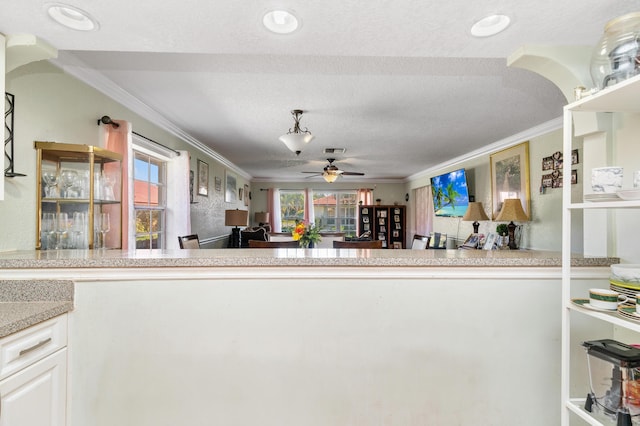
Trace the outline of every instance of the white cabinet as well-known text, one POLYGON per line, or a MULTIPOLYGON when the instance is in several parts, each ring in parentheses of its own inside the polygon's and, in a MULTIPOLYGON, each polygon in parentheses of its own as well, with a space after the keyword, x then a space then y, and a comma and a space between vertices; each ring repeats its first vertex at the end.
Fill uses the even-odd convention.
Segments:
POLYGON ((0 340, 0 426, 64 426, 66 422, 67 328, 67 316, 64 315, 39 324, 0 340))
MULTIPOLYGON (((595 312, 574 305, 571 301, 571 297, 576 297, 576 281, 573 277, 571 263, 572 232, 571 221, 573 211, 584 212, 594 209, 618 211, 622 209, 640 209, 640 200, 586 201, 572 202, 570 185, 565 184, 563 191, 562 296, 563 300, 562 335, 562 426, 570 425, 571 412, 581 418, 584 424, 599 425, 615 423, 609 419, 603 420, 583 409, 587 390, 575 384, 578 374, 572 370, 571 364, 579 352, 575 347, 581 345, 576 335, 576 324, 581 324, 584 328, 604 329, 611 333, 615 330, 627 330, 640 332, 640 322, 632 322, 614 313, 595 312)), ((628 120, 636 122, 640 119, 640 75, 615 85, 591 96, 567 105, 564 110, 564 119, 563 150, 565 159, 571 158, 573 129, 574 125, 574 112, 607 112, 625 114, 628 120)), ((569 177, 571 172, 571 162, 565 160, 563 174, 569 177)), ((590 181, 590 170, 584 169, 584 181, 590 181)), ((625 236, 623 232, 618 232, 616 238, 625 240, 625 236)), ((617 221, 611 220, 605 225, 615 227, 617 221)), ((597 338, 611 338, 611 335, 601 335, 597 338)), ((604 227, 595 231, 604 233, 604 227)), ((617 255, 615 246, 611 249, 617 255)), ((625 174, 633 171, 625 169, 625 174)), ((586 291, 582 297, 588 297, 586 291)), ((587 375, 587 370, 580 374, 587 375)), ((617 241, 618 247, 622 243, 617 241)), ((626 239, 633 238, 627 235, 626 239)))

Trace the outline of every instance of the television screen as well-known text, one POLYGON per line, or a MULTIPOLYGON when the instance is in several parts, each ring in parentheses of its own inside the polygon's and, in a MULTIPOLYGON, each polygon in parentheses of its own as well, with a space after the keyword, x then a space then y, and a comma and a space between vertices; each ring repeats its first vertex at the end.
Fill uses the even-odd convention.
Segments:
POLYGON ((463 217, 468 207, 469 199, 466 175, 464 168, 455 171, 437 176, 431 178, 431 186, 433 198, 434 208, 436 216, 453 217, 463 217))

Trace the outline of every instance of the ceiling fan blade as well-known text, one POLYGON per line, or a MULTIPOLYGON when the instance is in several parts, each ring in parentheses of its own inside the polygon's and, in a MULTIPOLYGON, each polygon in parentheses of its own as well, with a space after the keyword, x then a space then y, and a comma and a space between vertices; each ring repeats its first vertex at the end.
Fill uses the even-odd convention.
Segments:
POLYGON ((343 171, 342 174, 343 175, 361 176, 364 176, 365 174, 361 172, 351 172, 343 171))
POLYGON ((300 173, 305 173, 309 174, 308 173, 320 175, 323 173, 321 172, 315 172, 307 171, 303 171, 300 173))

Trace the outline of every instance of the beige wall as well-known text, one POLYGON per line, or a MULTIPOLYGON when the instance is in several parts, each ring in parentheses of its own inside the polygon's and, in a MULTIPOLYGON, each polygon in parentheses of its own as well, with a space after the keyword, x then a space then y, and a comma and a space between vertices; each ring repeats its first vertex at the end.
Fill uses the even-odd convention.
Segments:
MULTIPOLYGON (((539 192, 542 174, 542 158, 550 155, 557 151, 562 151, 562 130, 558 129, 549 133, 531 138, 529 144, 530 181, 532 220, 523 224, 522 248, 545 250, 561 250, 562 200, 562 192, 560 188, 552 189, 548 187, 544 193, 539 192)), ((467 173, 470 195, 474 195, 476 201, 482 201, 488 216, 491 204, 491 181, 489 161, 490 153, 446 168, 435 170, 426 177, 422 177, 408 183, 408 191, 427 185, 430 177, 461 168, 465 168, 467 173)), ((472 223, 463 221, 459 218, 436 217, 434 223, 434 231, 445 233, 462 242, 473 230, 472 223)), ((490 221, 481 222, 479 230, 482 233, 495 232, 497 223, 490 221)), ((579 184, 572 187, 574 198, 581 197, 583 187, 579 184)), ((578 230, 582 229, 581 215, 577 215, 573 224, 578 230)), ((574 241, 574 250, 580 252, 582 249, 582 240, 574 241)), ((580 163, 577 167, 580 182, 582 178, 582 167, 580 163)))
MULTIPOLYGON (((231 229, 224 226, 224 208, 246 208, 242 203, 232 204, 224 203, 224 194, 214 192, 214 176, 220 176, 224 182, 225 167, 206 154, 194 148, 175 136, 163 130, 96 90, 83 83, 47 62, 42 61, 18 68, 6 75, 6 91, 15 95, 14 129, 15 133, 15 171, 28 176, 5 179, 5 199, 0 202, 0 250, 29 250, 35 247, 36 232, 35 227, 36 215, 35 196, 36 192, 34 140, 42 140, 92 145, 99 145, 101 128, 97 125, 97 118, 104 116, 131 121, 134 131, 174 149, 191 151, 191 169, 196 171, 196 159, 201 158, 209 164, 209 197, 193 196, 196 203, 192 205, 192 230, 205 239, 228 235, 231 229)), ((244 185, 248 181, 238 174, 238 185, 244 185)))

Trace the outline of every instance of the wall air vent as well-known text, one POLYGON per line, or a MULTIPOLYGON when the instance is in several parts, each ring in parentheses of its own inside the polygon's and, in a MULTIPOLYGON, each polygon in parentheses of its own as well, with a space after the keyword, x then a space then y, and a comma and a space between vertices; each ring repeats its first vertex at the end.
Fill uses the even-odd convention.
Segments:
POLYGON ((346 149, 342 148, 325 148, 324 151, 325 154, 341 154, 345 153, 346 149))

